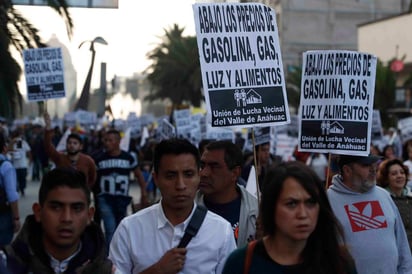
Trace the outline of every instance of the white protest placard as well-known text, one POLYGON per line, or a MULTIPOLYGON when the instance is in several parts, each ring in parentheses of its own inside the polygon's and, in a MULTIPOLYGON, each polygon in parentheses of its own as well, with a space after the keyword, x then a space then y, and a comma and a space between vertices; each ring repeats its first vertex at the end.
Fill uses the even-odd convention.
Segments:
POLYGON ((113 119, 112 123, 111 121, 113 127, 117 130, 121 132, 124 132, 127 128, 127 124, 126 120, 120 119, 113 119))
POLYGON ((65 97, 64 69, 62 52, 61 48, 54 48, 48 47, 46 48, 38 48, 28 49, 23 51, 24 69, 26 81, 28 101, 40 101, 65 97))
POLYGON ((249 173, 247 182, 246 186, 246 190, 256 198, 258 198, 258 193, 256 181, 256 173, 254 165, 251 165, 250 173, 249 173))
POLYGON ((259 3, 200 3, 193 6, 203 85, 207 109, 207 122, 214 127, 238 127, 269 126, 275 124, 286 124, 290 121, 286 92, 282 60, 279 43, 275 12, 271 8, 259 3))
POLYGON ((192 129, 190 132, 190 139, 191 143, 197 146, 198 148, 198 145, 201 141, 202 140, 202 136, 200 130, 196 129, 192 129))
POLYGON ((293 159, 293 153, 297 144, 298 144, 298 139, 295 137, 290 136, 286 134, 278 134, 276 138, 277 142, 276 143, 276 150, 275 155, 279 156, 281 157, 283 161, 289 161, 293 159))
POLYGON ((155 118, 153 114, 149 113, 147 114, 142 114, 140 117, 140 119, 142 127, 147 126, 154 123, 156 119, 155 118))
POLYGON ((75 111, 76 121, 78 124, 86 126, 95 125, 97 122, 97 114, 94 112, 82 110, 80 110, 82 109, 75 111))
POLYGON ((231 140, 233 143, 234 141, 235 135, 234 131, 229 128, 226 128, 212 127, 208 123, 207 128, 206 135, 205 139, 218 140, 231 140))
POLYGON ((124 133, 123 137, 121 138, 120 143, 119 145, 121 150, 128 151, 129 151, 131 135, 131 128, 127 128, 124 133))
POLYGON ((140 119, 137 117, 135 112, 132 112, 128 114, 126 121, 127 125, 131 130, 130 134, 131 138, 137 138, 141 136, 142 132, 142 125, 140 119))
POLYGON ((272 138, 271 133, 271 127, 254 127, 253 130, 251 127, 248 131, 246 143, 245 147, 250 150, 253 150, 253 147, 256 146, 266 143, 270 143, 272 138), (253 141, 252 129, 254 136, 254 140, 253 141))
POLYGON ((196 113, 198 114, 191 115, 191 117, 192 125, 200 128, 201 126, 201 122, 204 116, 204 114, 196 113))
POLYGON ((191 131, 190 129, 191 142, 194 144, 198 144, 202 139, 201 129, 201 125, 200 122, 203 116, 202 114, 194 114, 196 115, 191 115, 191 131))
POLYGON ((72 133, 70 128, 66 129, 66 130, 63 135, 60 139, 56 147, 56 150, 60 152, 62 152, 66 151, 67 141, 68 136, 72 133))
POLYGON ((254 134, 254 141, 252 135, 252 130, 250 127, 247 133, 246 140, 244 146, 244 150, 253 151, 254 147, 259 145, 268 143, 270 146, 270 153, 274 156, 276 152, 277 138, 277 127, 273 126, 271 127, 257 127, 253 128, 254 134))
POLYGON ((140 142, 140 147, 143 147, 146 143, 150 136, 147 126, 143 126, 142 130, 142 134, 140 142))
POLYGON ((199 123, 200 125, 201 139, 206 139, 207 137, 207 129, 208 129, 206 120, 206 116, 205 115, 201 117, 199 123))
POLYGON ((173 115, 174 120, 176 129, 176 133, 178 138, 183 138, 190 139, 190 132, 192 129, 191 113, 190 109, 186 108, 188 109, 174 110, 173 115))
POLYGON ((68 127, 72 127, 76 126, 76 113, 74 112, 67 112, 69 113, 65 113, 64 116, 63 121, 64 125, 68 127))
POLYGON ((398 120, 398 128, 400 131, 400 137, 402 142, 404 143, 410 140, 412 140, 412 117, 408 117, 406 118, 405 118, 398 120))
POLYGON ((300 126, 299 135, 299 151, 310 151, 314 152, 357 155, 363 156, 369 154, 371 137, 371 126, 373 114, 373 105, 377 57, 371 54, 352 51, 339 51, 327 50, 325 51, 308 51, 303 54, 302 79, 299 113, 300 126))
POLYGON ((286 125, 276 125, 276 133, 279 134, 285 134, 296 138, 298 137, 299 127, 299 122, 298 115, 292 114, 291 113, 290 119, 290 123, 286 125))
POLYGON ((159 135, 162 137, 161 140, 166 139, 168 139, 176 137, 176 132, 175 127, 166 119, 164 119, 160 121, 159 128, 159 135))
POLYGON ((372 124, 372 128, 371 137, 372 141, 375 141, 382 140, 384 135, 383 132, 382 124, 381 120, 380 111, 378 110, 374 110, 373 113, 372 124))

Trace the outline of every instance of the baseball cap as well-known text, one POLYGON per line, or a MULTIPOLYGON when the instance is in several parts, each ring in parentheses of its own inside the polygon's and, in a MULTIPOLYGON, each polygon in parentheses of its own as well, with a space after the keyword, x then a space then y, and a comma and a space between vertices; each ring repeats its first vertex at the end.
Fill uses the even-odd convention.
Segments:
POLYGON ((340 169, 345 165, 351 163, 357 163, 366 165, 370 165, 378 161, 383 158, 382 157, 369 154, 371 155, 366 156, 362 156, 344 155, 340 155, 338 160, 338 164, 340 169))

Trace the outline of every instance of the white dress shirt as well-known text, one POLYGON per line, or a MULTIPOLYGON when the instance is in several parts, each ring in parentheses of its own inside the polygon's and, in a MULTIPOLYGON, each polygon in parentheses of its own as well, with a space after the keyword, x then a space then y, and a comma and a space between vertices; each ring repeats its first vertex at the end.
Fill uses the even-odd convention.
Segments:
POLYGON ((31 151, 31 149, 28 143, 24 140, 20 138, 18 138, 16 142, 13 146, 13 151, 10 152, 11 158, 13 165, 16 169, 24 168, 28 168, 27 157, 27 152, 31 151), (21 147, 18 147, 16 143, 20 141, 21 143, 21 147))
MULTIPOLYGON (((169 250, 177 246, 184 234, 184 231, 189 222, 195 208, 195 206, 190 215, 183 223, 173 226, 167 219, 162 209, 161 202, 142 210, 134 214, 123 219, 116 230, 111 242, 109 256, 116 268, 116 273, 121 273, 125 274, 134 273, 139 273, 156 263, 169 250)), ((227 257, 236 247, 232 229, 230 223, 221 217, 209 211, 208 212, 196 236, 192 238, 187 247, 186 259, 184 267, 180 273, 194 274, 201 273, 221 273, 227 257)))

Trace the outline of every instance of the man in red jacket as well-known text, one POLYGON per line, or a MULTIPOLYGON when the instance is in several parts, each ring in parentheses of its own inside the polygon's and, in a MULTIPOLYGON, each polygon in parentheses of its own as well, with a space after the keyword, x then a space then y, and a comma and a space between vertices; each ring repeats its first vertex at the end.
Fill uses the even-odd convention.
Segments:
POLYGON ((82 172, 86 175, 88 187, 92 189, 96 179, 96 168, 93 159, 89 156, 81 152, 83 147, 82 140, 78 134, 72 133, 68 136, 66 144, 66 152, 64 153, 57 151, 52 143, 52 139, 54 132, 51 127, 51 123, 50 118, 47 112, 44 115, 44 119, 46 124, 46 128, 45 132, 44 143, 45 150, 50 159, 55 163, 56 167, 72 167, 82 172))

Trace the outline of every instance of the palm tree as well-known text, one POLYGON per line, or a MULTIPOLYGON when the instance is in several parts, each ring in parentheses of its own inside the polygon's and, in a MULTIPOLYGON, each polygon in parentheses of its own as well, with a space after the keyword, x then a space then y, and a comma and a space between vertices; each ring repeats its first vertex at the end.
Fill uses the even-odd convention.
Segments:
POLYGON ((184 28, 180 28, 175 24, 169 30, 165 30, 165 35, 162 40, 147 56, 153 62, 146 70, 148 80, 151 85, 150 93, 145 99, 150 101, 170 99, 172 106, 172 111, 185 102, 197 107, 201 105, 203 98, 201 91, 201 82, 200 64, 196 37, 190 36, 183 37, 184 28))
MULTIPOLYGON (((11 0, 0 0, 0 58, 1 62, 0 71, 0 115, 12 120, 21 112, 23 99, 17 84, 21 76, 22 70, 16 61, 12 56, 11 51, 11 47, 16 48, 21 54, 24 49, 30 48, 45 47, 45 45, 40 38, 38 29, 31 25, 29 21, 21 15, 19 11, 15 9, 11 0)), ((73 23, 68 11, 68 6, 65 0, 47 0, 48 5, 59 13, 64 19, 66 23, 66 27, 69 38, 72 35, 73 23)))

